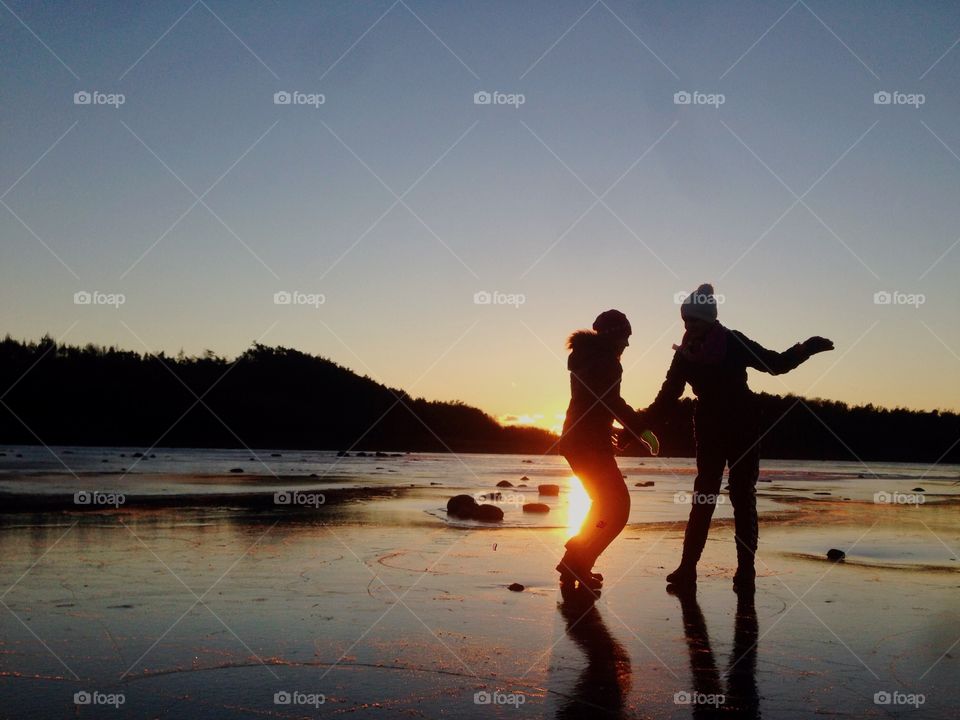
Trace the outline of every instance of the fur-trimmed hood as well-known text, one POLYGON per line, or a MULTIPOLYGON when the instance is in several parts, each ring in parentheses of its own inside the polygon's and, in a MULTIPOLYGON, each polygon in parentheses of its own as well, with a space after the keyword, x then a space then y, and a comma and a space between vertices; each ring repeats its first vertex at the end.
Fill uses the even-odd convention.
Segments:
POLYGON ((591 330, 580 330, 573 333, 568 340, 568 346, 571 352, 568 358, 568 370, 575 372, 584 368, 602 363, 617 362, 614 345, 611 343, 610 339, 591 330))

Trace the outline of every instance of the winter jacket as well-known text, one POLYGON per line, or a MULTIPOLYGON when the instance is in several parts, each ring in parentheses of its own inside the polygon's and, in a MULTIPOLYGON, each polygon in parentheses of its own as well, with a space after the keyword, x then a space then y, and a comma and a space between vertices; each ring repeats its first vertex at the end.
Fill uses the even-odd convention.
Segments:
POLYGON ((738 331, 722 328, 726 335, 726 351, 718 362, 697 362, 690 359, 680 348, 676 351, 662 387, 655 400, 643 414, 645 420, 655 426, 664 424, 688 382, 697 398, 696 421, 698 428, 707 424, 728 423, 756 423, 757 415, 755 396, 747 385, 747 367, 774 375, 779 375, 791 371, 809 358, 807 350, 799 343, 781 353, 765 348, 738 331))
POLYGON ((623 370, 615 349, 608 338, 591 331, 578 331, 571 336, 570 345, 571 351, 567 362, 570 373, 571 398, 567 411, 559 448, 565 454, 586 450, 613 454, 614 450, 612 442, 613 420, 618 420, 625 428, 636 424, 637 414, 620 396, 620 387, 623 370))

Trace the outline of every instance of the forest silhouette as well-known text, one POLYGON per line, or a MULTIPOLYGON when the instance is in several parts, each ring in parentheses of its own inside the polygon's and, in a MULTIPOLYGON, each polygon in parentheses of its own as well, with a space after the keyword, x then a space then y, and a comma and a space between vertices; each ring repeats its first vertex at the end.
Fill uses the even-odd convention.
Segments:
MULTIPOLYGON (((318 449, 363 451, 470 452, 538 454, 555 451, 556 436, 540 428, 504 426, 483 411, 460 402, 429 401, 386 386, 328 360, 293 349, 255 344, 232 361, 208 351, 199 357, 155 355, 93 345, 70 346, 45 337, 36 342, 22 342, 7 336, 0 344, 0 387, 4 390, 0 412, 0 445, 34 444, 63 445, 318 449)), ((759 399, 764 421, 763 454, 767 458, 960 462, 960 415, 953 412, 889 409, 761 393, 759 399)), ((693 400, 682 400, 659 438, 666 457, 694 456, 693 400)), ((641 407, 648 398, 632 398, 641 407)))

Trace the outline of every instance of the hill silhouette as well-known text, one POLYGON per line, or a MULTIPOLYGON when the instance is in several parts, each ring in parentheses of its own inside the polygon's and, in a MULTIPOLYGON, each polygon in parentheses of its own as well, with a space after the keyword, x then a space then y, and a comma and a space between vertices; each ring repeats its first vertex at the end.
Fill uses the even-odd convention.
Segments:
POLYGON ((535 428, 505 427, 480 410, 460 402, 436 402, 413 397, 359 375, 327 359, 287 348, 256 344, 232 361, 208 352, 200 357, 153 355, 91 345, 81 347, 59 344, 47 336, 33 344, 7 338, 0 342, 0 392, 6 392, 0 412, 0 443, 64 445, 285 448, 298 449, 545 453, 556 440, 554 434, 535 428))
MULTIPOLYGON (((0 434, 1 444, 199 447, 462 452, 541 454, 555 450, 556 436, 542 429, 504 426, 479 409, 460 402, 441 402, 411 397, 402 390, 390 388, 328 360, 288 348, 256 344, 232 361, 209 352, 199 357, 151 355, 89 344, 83 347, 60 344, 47 336, 36 342, 20 342, 7 336, 0 344, 0 434)), ((768 458, 960 462, 960 417, 957 413, 855 406, 835 401, 760 394, 765 426, 761 452, 768 458)), ((693 401, 683 399, 660 438, 666 456, 691 457, 695 452, 692 423, 693 401)))

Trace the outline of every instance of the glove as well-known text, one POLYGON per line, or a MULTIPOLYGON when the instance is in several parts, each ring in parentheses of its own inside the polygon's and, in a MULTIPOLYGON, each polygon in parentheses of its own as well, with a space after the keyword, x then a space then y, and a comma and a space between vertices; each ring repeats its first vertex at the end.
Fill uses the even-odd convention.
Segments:
POLYGON ((813 336, 803 342, 801 345, 808 355, 813 355, 821 352, 833 350, 834 346, 833 342, 825 338, 817 336, 813 336))
POLYGON ((659 453, 660 446, 658 438, 652 431, 648 429, 641 432, 640 439, 646 446, 651 456, 657 456, 659 453))
POLYGON ((644 430, 639 433, 639 436, 629 429, 623 428, 614 431, 613 439, 616 450, 622 453, 632 446, 638 438, 646 447, 651 456, 658 456, 660 447, 659 441, 656 435, 650 430, 644 430))

